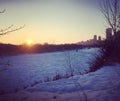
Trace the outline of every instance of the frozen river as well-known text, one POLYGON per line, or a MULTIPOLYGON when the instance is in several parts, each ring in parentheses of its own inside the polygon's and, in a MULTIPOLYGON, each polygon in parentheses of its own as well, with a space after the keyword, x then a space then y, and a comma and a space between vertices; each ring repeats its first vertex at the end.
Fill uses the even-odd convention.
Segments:
POLYGON ((23 55, 11 56, 0 58, 0 92, 3 91, 8 93, 10 92, 14 92, 16 88, 17 89, 21 89, 27 85, 29 86, 35 82, 39 81, 43 81, 44 79, 48 77, 52 78, 57 73, 64 74, 69 73, 70 69, 69 67, 69 63, 71 63, 71 66, 74 71, 74 75, 76 75, 80 73, 78 72, 82 72, 87 69, 88 69, 89 65, 89 63, 92 59, 97 50, 98 49, 81 49, 77 51, 76 50, 60 52, 47 53, 39 54, 25 54, 23 55))

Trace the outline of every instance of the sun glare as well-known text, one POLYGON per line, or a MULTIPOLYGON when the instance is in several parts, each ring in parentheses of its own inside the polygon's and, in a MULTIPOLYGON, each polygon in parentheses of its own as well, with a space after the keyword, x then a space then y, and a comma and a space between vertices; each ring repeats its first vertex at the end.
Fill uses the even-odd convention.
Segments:
POLYGON ((27 45, 30 46, 33 44, 33 40, 29 39, 27 39, 26 42, 27 45))

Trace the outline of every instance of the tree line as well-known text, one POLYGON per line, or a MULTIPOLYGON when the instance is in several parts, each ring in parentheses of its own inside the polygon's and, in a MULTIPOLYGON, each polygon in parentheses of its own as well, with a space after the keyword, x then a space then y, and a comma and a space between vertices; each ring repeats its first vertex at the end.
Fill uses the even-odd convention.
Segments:
MULTIPOLYGON (((50 52, 65 51, 70 50, 74 50, 78 51, 78 50, 83 48, 88 47, 88 46, 86 46, 74 44, 61 44, 57 45, 53 44, 46 44, 40 45, 42 44, 36 44, 30 47, 25 45, 19 45, 5 44, 0 44, 0 55, 13 55, 20 54, 24 54, 29 53, 27 54, 34 53, 41 53, 50 52)), ((89 46, 90 47, 91 47, 93 46, 89 46)))

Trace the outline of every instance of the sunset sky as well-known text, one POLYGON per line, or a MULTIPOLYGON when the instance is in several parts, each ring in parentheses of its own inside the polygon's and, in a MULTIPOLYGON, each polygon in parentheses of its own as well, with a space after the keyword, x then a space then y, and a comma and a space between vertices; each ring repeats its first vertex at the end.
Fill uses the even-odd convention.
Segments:
POLYGON ((0 17, 0 28, 3 29, 13 24, 15 29, 16 28, 25 24, 26 25, 23 29, 0 37, 0 42, 7 43, 17 44, 21 44, 26 42, 26 40, 31 40, 35 43, 39 43, 43 44, 43 43, 47 42, 51 44, 73 43, 78 42, 84 40, 90 39, 92 38, 94 34, 103 36, 104 38, 104 33, 106 26, 103 15, 101 13, 98 6, 98 1, 100 0, 0 0, 0 8, 1 10, 6 9, 5 13, 1 14, 0 17))

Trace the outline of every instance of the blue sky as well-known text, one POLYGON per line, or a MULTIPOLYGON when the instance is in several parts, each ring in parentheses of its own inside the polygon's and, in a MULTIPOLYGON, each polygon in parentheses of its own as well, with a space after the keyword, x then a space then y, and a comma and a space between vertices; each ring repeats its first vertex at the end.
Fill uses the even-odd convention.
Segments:
POLYGON ((6 12, 0 16, 1 23, 0 24, 1 28, 5 28, 10 25, 13 24, 15 27, 20 26, 25 24, 27 26, 21 30, 9 34, 1 37, 0 41, 6 43, 20 44, 24 43, 27 39, 30 39, 34 41, 34 43, 43 43, 45 42, 58 44, 65 43, 71 43, 78 42, 84 40, 86 40, 92 38, 94 34, 103 36, 104 38, 104 31, 106 27, 107 27, 105 23, 104 18, 99 10, 98 1, 100 0, 0 0, 0 9, 6 9, 6 12))

